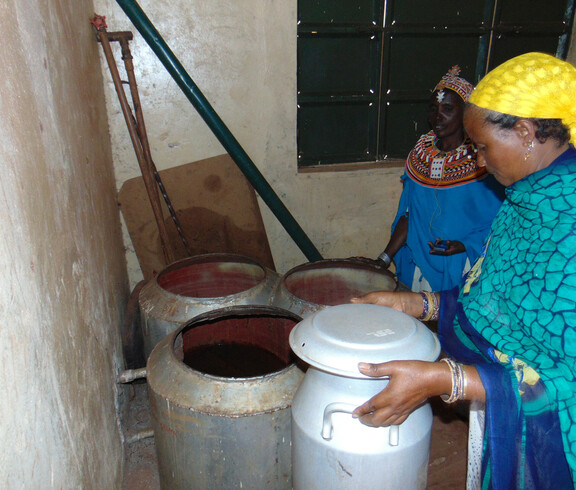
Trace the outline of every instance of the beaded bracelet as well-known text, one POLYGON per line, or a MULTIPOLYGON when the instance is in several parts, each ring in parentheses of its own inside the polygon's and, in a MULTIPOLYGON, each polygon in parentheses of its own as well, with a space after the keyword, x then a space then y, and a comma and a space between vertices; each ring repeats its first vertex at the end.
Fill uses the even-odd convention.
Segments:
POLYGON ((428 321, 430 315, 431 317, 430 307, 430 303, 428 297, 423 290, 422 292, 421 290, 420 294, 423 300, 423 312, 418 318, 418 320, 424 321, 428 321))
POLYGON ((423 300, 424 307, 422 315, 417 319, 424 321, 437 320, 439 315, 439 306, 437 296, 433 293, 429 291, 421 291, 420 294, 423 300))

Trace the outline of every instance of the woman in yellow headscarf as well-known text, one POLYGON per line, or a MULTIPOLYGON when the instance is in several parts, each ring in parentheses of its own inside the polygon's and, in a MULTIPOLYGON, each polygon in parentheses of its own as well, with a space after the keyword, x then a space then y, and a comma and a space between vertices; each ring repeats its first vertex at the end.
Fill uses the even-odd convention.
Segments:
POLYGON ((448 403, 464 399, 485 405, 485 412, 475 411, 470 425, 477 428, 469 456, 468 488, 573 488, 576 482, 576 149, 576 67, 543 53, 529 53, 509 60, 492 71, 479 83, 469 99, 464 120, 466 130, 478 148, 478 161, 506 187, 506 199, 495 219, 482 256, 470 271, 462 288, 440 292, 405 293, 377 292, 352 300, 358 303, 374 303, 392 307, 416 317, 439 318, 439 336, 444 350, 450 357, 435 363, 402 361, 379 364, 359 364, 360 371, 369 376, 390 376, 390 382, 384 390, 356 409, 355 416, 367 425, 382 426, 401 423, 415 408, 429 397, 439 395, 448 403), (480 450, 481 461, 474 458, 475 448, 480 450))

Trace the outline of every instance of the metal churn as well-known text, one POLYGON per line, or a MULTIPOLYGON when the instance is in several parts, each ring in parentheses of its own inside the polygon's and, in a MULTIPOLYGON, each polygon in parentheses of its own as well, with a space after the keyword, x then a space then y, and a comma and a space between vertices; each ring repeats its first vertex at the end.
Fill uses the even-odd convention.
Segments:
POLYGON ((288 341, 289 332, 302 318, 277 307, 238 305, 206 312, 197 316, 158 343, 149 358, 147 365, 151 412, 160 478, 161 488, 189 490, 234 489, 260 489, 291 490, 291 418, 290 407, 293 396, 304 374, 296 365, 288 341))
POLYGON ((279 274, 262 266, 252 258, 226 253, 213 253, 194 256, 172 263, 144 286, 139 296, 139 302, 142 321, 145 356, 147 358, 156 344, 191 319, 204 312, 237 305, 269 305, 273 291, 279 281, 279 274))
POLYGON ((310 314, 330 306, 348 303, 351 297, 361 296, 373 291, 379 290, 394 291, 398 285, 392 272, 352 259, 328 259, 319 261, 302 264, 290 270, 280 278, 274 292, 272 304, 293 312, 304 318, 310 314))
POLYGON ((421 322, 405 314, 383 306, 360 304, 346 304, 330 307, 312 314, 296 325, 290 335, 290 344, 294 353, 309 365, 303 381, 295 394, 292 406, 292 448, 293 486, 295 490, 334 489, 425 489, 433 417, 429 404, 425 404, 412 413, 402 425, 377 428, 365 426, 350 414, 354 409, 382 390, 388 383, 388 379, 367 377, 360 373, 357 366, 360 361, 377 363, 392 360, 436 360, 440 352, 440 345, 435 335, 421 322))

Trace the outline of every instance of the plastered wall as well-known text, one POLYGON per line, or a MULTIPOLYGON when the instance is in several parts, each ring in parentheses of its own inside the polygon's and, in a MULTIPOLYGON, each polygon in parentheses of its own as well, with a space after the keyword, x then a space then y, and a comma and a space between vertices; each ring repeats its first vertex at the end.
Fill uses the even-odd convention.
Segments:
MULTIPOLYGON (((334 258, 358 255, 375 256, 384 248, 401 189, 399 167, 343 172, 301 174, 297 173, 296 125, 296 0, 203 1, 199 0, 140 0, 139 4, 201 91, 324 257, 334 258)), ((154 160, 159 170, 226 153, 223 148, 114 0, 95 0, 96 13, 106 16, 109 31, 131 30, 135 37, 131 45, 142 105, 154 160)), ((140 172, 108 70, 104 68, 106 91, 117 183, 118 188, 129 178, 139 176, 140 172)), ((308 260, 261 200, 260 205, 277 270, 283 272, 308 260)), ((135 255, 129 249, 128 260, 132 285, 141 277, 135 255)), ((126 245, 130 249, 130 241, 126 234, 126 245)))
POLYGON ((121 367, 120 328, 129 290, 117 206, 97 46, 88 22, 94 10, 91 0, 62 1, 58 0, 3 0, 0 4, 0 69, 0 209, 0 370, 0 488, 119 488, 122 469, 122 444, 118 422, 119 391, 114 379, 121 367))

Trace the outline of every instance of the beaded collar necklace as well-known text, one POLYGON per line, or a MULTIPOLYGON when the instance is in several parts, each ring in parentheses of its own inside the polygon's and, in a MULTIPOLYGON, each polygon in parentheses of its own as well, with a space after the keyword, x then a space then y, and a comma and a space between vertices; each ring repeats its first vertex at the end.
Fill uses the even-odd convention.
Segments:
POLYGON ((419 139, 413 150, 409 154, 406 165, 407 170, 412 179, 425 186, 436 187, 451 187, 461 185, 478 179, 486 174, 486 169, 477 165, 474 146, 467 136, 465 140, 457 149, 446 152, 439 150, 436 144, 437 138, 435 132, 431 131, 419 139))

